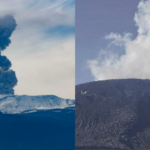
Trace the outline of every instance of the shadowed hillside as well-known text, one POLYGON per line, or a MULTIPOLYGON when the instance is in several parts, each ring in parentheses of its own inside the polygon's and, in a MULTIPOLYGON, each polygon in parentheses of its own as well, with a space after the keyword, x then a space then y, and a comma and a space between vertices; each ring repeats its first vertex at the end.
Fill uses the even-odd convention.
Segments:
POLYGON ((74 150, 75 144, 75 139, 74 130, 75 126, 74 123, 75 117, 75 113, 73 109, 57 109, 55 110, 39 111, 34 113, 20 114, 2 114, 0 111, 0 150, 51 150, 49 149, 56 150, 74 150))
POLYGON ((76 150, 81 149, 87 150, 90 149, 122 149, 129 150, 127 149, 140 150, 146 150, 150 149, 150 80, 130 79, 121 79, 119 80, 112 80, 100 81, 82 84, 76 86, 76 150))

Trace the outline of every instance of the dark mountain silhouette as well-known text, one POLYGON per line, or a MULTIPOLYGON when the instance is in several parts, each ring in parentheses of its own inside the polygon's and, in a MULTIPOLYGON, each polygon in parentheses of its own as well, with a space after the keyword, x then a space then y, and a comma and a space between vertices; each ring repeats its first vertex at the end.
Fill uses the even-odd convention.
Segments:
POLYGON ((97 149, 112 149, 117 150, 121 149, 128 150, 150 150, 150 80, 132 79, 120 79, 116 80, 99 81, 77 85, 76 88, 76 150, 83 149, 85 150, 90 149, 96 150, 97 149))
POLYGON ((75 112, 73 109, 69 108, 67 109, 62 109, 50 110, 40 111, 32 113, 22 114, 2 114, 0 111, 0 150, 73 150, 75 146, 75 131, 74 133, 75 125, 74 121, 75 119, 75 112))

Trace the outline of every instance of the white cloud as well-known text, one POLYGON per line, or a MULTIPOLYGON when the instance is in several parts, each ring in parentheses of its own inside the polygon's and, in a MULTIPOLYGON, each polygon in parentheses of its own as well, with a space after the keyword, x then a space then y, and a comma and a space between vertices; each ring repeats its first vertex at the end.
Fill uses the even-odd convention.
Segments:
POLYGON ((112 40, 111 43, 112 44, 114 44, 118 46, 124 46, 125 44, 126 43, 130 41, 131 39, 132 34, 130 33, 125 33, 122 37, 120 34, 114 33, 113 32, 111 33, 104 38, 107 40, 112 40))
POLYGON ((111 35, 106 36, 106 40, 107 39, 113 40, 110 42, 116 46, 124 46, 125 52, 125 54, 120 57, 115 53, 111 52, 109 49, 103 50, 101 50, 99 55, 96 59, 90 60, 88 60, 88 66, 96 80, 116 79, 125 78, 133 78, 150 79, 150 68, 149 70, 150 62, 150 0, 146 0, 148 1, 141 1, 138 6, 138 11, 135 15, 135 19, 134 17, 135 22, 138 27, 138 34, 136 38, 135 39, 131 39, 131 34, 127 33, 122 36, 120 34, 114 33, 109 34, 111 35))
POLYGON ((23 55, 17 59, 15 58, 17 57, 12 57, 11 59, 13 63, 13 70, 15 70, 18 78, 18 85, 15 89, 16 93, 21 95, 24 94, 35 95, 52 94, 60 96, 66 98, 74 98, 74 88, 75 82, 74 84, 75 76, 75 70, 74 72, 75 60, 74 62, 75 50, 74 39, 72 36, 72 38, 61 40, 55 39, 57 40, 52 42, 54 43, 58 43, 57 47, 56 45, 51 47, 51 43, 47 43, 40 44, 41 47, 38 47, 39 45, 36 45, 37 52, 31 54, 23 55), (38 49, 43 49, 46 51, 38 51, 38 49))
POLYGON ((0 15, 3 16, 3 15, 12 14, 15 18, 17 21, 19 27, 22 28, 25 26, 25 27, 29 27, 33 26, 34 28, 53 27, 51 26, 62 25, 74 25, 74 8, 73 6, 69 8, 65 9, 68 4, 69 6, 69 1, 67 0, 43 0, 45 1, 39 0, 5 0, 7 1, 0 0, 0 15))
POLYGON ((74 84, 75 77, 74 73, 75 65, 75 47, 74 34, 70 35, 58 36, 60 35, 54 37, 51 33, 42 32, 50 28, 52 29, 58 26, 74 27, 74 6, 70 4, 70 0, 5 0, 7 1, 0 0, 0 15, 3 16, 9 14, 14 16, 18 26, 11 36, 11 43, 2 54, 7 56, 12 63, 12 68, 16 73, 18 80, 18 84, 15 88, 15 94, 22 95, 20 94, 36 95, 53 94, 61 97, 68 98, 74 98, 74 90, 75 82, 74 84))

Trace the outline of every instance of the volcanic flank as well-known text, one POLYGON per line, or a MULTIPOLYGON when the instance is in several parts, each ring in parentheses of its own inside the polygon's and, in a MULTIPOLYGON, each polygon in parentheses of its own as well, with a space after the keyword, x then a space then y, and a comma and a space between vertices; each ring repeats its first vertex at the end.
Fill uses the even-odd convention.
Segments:
POLYGON ((13 88, 17 83, 17 79, 14 71, 10 69, 11 65, 11 63, 6 56, 2 56, 1 53, 2 51, 6 49, 6 48, 11 42, 9 38, 10 38, 12 33, 15 29, 17 25, 15 20, 12 16, 8 15, 0 19, 0 94, 14 94, 14 92, 13 88))
POLYGON ((121 79, 119 80, 110 80, 93 82, 79 85, 76 86, 76 150, 82 149, 83 150, 92 149, 90 150, 101 149, 113 149, 136 150, 150 150, 150 80, 130 79, 121 79))

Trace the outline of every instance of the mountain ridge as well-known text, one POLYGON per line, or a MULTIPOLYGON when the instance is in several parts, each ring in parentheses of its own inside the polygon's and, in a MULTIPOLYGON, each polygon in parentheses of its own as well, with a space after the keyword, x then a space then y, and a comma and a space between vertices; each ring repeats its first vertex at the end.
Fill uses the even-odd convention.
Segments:
POLYGON ((76 145, 77 149, 85 148, 85 149, 89 148, 90 150, 93 147, 101 149, 114 149, 137 150, 145 150, 150 149, 150 108, 150 80, 146 79, 145 80, 139 79, 114 79, 112 80, 98 81, 81 84, 76 86, 76 145))
POLYGON ((41 110, 58 109, 62 109, 70 107, 75 107, 75 100, 69 99, 65 99, 58 97, 54 95, 45 95, 37 96, 19 95, 0 95, 0 110, 2 113, 11 114, 21 113, 25 111, 34 110, 41 110))

